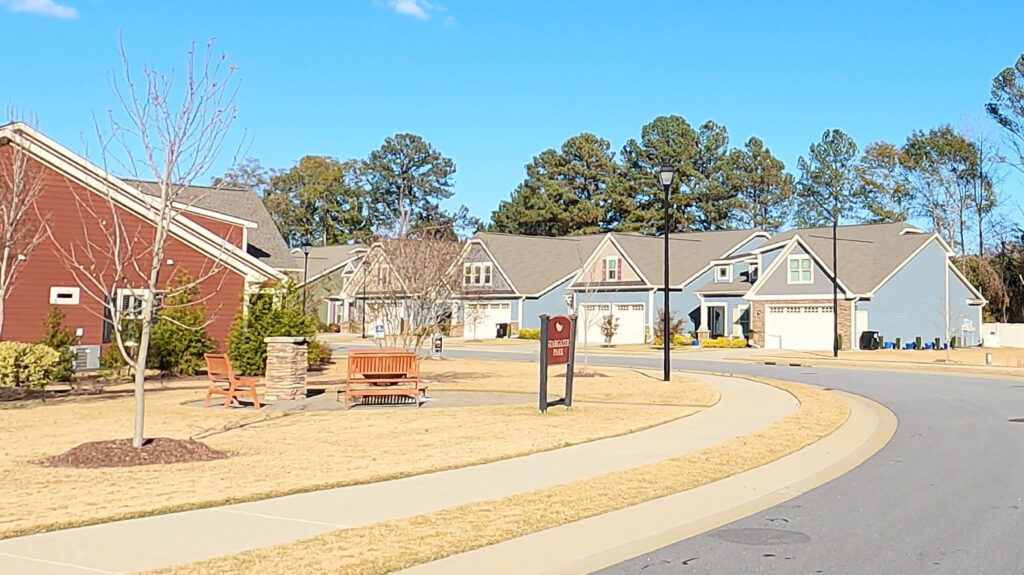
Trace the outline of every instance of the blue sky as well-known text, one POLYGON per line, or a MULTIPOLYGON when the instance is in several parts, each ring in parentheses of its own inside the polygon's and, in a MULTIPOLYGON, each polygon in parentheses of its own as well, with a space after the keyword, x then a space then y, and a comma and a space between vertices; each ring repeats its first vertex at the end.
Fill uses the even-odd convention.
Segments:
MULTIPOLYGON (((798 2, 656 2, 407 0, 152 2, 103 0, 0 0, 0 32, 6 48, 0 55, 0 99, 34 115, 44 133, 81 152, 83 138, 94 145, 91 118, 114 105, 107 80, 118 65, 117 34, 121 28, 132 61, 162 70, 181 69, 188 43, 215 37, 242 79, 235 142, 245 131, 251 139, 249 153, 271 167, 287 167, 307 153, 362 158, 395 132, 417 132, 457 163, 456 200, 484 218, 515 188, 532 156, 586 130, 610 140, 616 151, 657 115, 679 114, 696 126, 709 118, 728 127, 733 146, 756 134, 793 170, 800 155, 828 128, 842 128, 862 146, 877 140, 902 142, 912 130, 982 118, 993 76, 1024 52, 1024 3, 918 2, 856 3, 798 2)), ((226 152, 211 176, 224 172, 232 158, 226 152)))

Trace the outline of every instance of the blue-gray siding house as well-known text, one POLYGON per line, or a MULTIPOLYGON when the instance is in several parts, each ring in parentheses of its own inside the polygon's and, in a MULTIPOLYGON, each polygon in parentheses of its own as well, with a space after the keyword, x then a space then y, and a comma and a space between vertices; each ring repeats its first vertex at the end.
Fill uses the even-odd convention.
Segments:
MULTIPOLYGON (((664 238, 625 233, 608 233, 596 247, 571 286, 580 324, 579 339, 586 344, 605 341, 600 328, 602 319, 609 315, 613 316, 618 328, 611 343, 642 343, 651 340, 664 303, 664 238)), ((770 235, 760 230, 730 230, 723 231, 671 234, 669 239, 670 267, 670 282, 669 307, 673 317, 684 319, 683 331, 700 333, 707 319, 702 313, 700 288, 712 280, 712 261, 747 251, 764 243, 770 235)))
POLYGON ((956 267, 952 260, 953 252, 938 234, 924 232, 906 223, 839 226, 837 233, 837 262, 832 261, 832 228, 800 229, 778 234, 752 252, 760 273, 743 297, 750 303, 748 324, 755 344, 766 348, 820 350, 832 349, 834 312, 838 314, 841 349, 858 349, 863 332, 875 331, 887 342, 913 343, 919 336, 923 343, 939 340, 941 344, 949 344, 955 337, 960 346, 980 344, 981 313, 985 300, 956 267), (838 309, 833 306, 833 269, 837 269, 838 309))

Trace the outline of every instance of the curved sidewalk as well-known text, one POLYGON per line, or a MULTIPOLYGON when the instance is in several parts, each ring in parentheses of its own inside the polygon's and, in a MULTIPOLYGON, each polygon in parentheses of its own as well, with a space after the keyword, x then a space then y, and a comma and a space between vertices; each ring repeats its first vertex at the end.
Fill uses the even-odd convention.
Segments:
POLYGON ((502 461, 394 480, 287 496, 222 507, 169 514, 27 536, 0 541, 0 572, 24 575, 58 575, 119 574, 196 561, 309 537, 328 531, 423 514, 463 504, 504 497, 680 456, 763 428, 791 414, 799 404, 790 394, 776 388, 737 378, 700 375, 721 390, 721 401, 715 406, 688 417, 639 432, 502 461))

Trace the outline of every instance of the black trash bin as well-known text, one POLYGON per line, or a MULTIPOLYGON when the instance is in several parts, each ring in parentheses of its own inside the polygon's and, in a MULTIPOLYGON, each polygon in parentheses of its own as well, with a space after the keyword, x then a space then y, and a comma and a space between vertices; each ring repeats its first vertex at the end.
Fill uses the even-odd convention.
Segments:
POLYGON ((859 345, 861 350, 875 350, 879 349, 878 335, 879 331, 865 331, 861 333, 859 345))
POLYGON ((507 337, 508 333, 509 323, 496 323, 497 328, 496 332, 496 336, 499 340, 507 337))

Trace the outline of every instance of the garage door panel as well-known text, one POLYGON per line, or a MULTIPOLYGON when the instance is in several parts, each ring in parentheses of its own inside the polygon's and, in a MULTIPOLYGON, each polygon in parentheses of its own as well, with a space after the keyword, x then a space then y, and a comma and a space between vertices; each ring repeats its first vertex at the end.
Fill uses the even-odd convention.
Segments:
POLYGON ((469 337, 491 339, 497 336, 497 324, 504 323, 511 323, 511 304, 507 301, 498 301, 496 302, 485 302, 467 303, 465 307, 465 334, 469 337))
POLYGON ((770 305, 766 307, 765 326, 765 345, 766 349, 822 350, 831 349, 833 332, 833 307, 829 305, 770 305))
POLYGON ((618 329, 612 340, 612 344, 645 343, 645 328, 646 308, 644 303, 592 303, 581 305, 580 322, 578 327, 577 340, 588 345, 598 345, 604 343, 604 337, 600 329, 602 318, 610 314, 618 320, 618 329))

